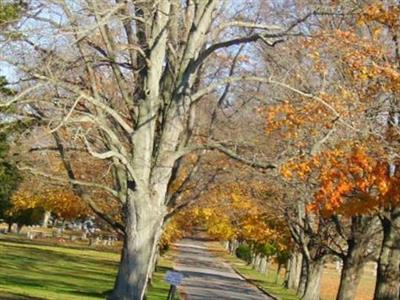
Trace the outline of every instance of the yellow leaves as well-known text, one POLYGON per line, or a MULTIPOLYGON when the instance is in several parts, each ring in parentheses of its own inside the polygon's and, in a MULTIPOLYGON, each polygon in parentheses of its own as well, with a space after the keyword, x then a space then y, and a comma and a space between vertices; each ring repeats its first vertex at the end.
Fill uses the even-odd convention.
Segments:
POLYGON ((377 27, 372 30, 372 35, 373 39, 378 39, 380 36, 382 32, 382 28, 381 27, 377 27))
POLYGON ((289 179, 291 179, 293 175, 293 174, 290 168, 286 165, 285 164, 282 168, 281 166, 280 172, 284 178, 289 179))
POLYGON ((166 248, 172 243, 177 240, 181 239, 185 234, 185 230, 184 230, 182 225, 179 223, 181 220, 176 218, 171 220, 168 224, 161 237, 160 241, 160 245, 161 249, 165 249, 166 248))
POLYGON ((315 51, 311 52, 309 56, 313 59, 317 61, 320 59, 320 55, 318 51, 315 51))
POLYGON ((382 24, 387 26, 392 29, 394 29, 400 26, 400 9, 397 5, 393 6, 385 6, 380 2, 369 4, 364 10, 358 21, 358 24, 361 25, 370 23, 374 22, 382 24))
MULTIPOLYGON (((235 238, 240 239, 245 239, 254 243, 261 243, 270 240, 279 241, 284 245, 289 239, 282 234, 283 225, 276 225, 276 229, 272 224, 277 219, 276 212, 273 212, 272 217, 267 218, 265 207, 261 201, 269 191, 269 195, 273 195, 272 190, 265 188, 265 182, 256 182, 229 182, 216 186, 208 191, 202 199, 195 204, 197 205, 179 213, 174 219, 179 230, 186 231, 193 227, 198 227, 205 228, 211 237, 221 240, 227 240, 235 238)), ((169 234, 162 239, 167 243, 171 238, 169 234)), ((168 232, 176 230, 178 228, 173 227, 167 230, 168 232)))
POLYGON ((283 177, 288 180, 294 179, 292 178, 296 176, 298 177, 302 180, 306 180, 307 178, 311 173, 313 169, 311 168, 315 165, 313 164, 318 164, 318 160, 312 159, 311 160, 303 161, 291 161, 285 164, 280 168, 280 172, 283 177))
POLYGON ((213 210, 210 208, 204 208, 200 210, 199 209, 198 216, 199 216, 203 217, 205 220, 210 220, 214 215, 214 210, 213 210))
POLYGON ((214 225, 212 226, 208 226, 207 229, 207 233, 211 236, 218 239, 223 240, 229 240, 235 237, 236 233, 235 228, 232 227, 230 220, 226 217, 222 216, 219 220, 219 221, 211 225, 214 225))
POLYGON ((78 217, 88 213, 89 209, 85 203, 70 191, 65 189, 44 189, 40 192, 34 194, 30 192, 30 186, 22 186, 13 196, 11 201, 13 205, 11 211, 14 213, 28 209, 37 208, 52 212, 61 217, 68 219, 78 217))

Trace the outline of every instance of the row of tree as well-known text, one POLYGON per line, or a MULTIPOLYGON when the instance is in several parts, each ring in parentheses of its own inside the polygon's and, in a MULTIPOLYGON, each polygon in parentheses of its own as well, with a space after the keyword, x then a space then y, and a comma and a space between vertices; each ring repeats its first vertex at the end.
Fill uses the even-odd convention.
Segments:
MULTIPOLYGON (((276 78, 286 77, 285 84, 276 79, 277 90, 264 90, 252 93, 252 97, 272 98, 263 108, 257 107, 251 118, 265 118, 264 140, 251 136, 253 145, 262 150, 265 158, 276 157, 282 162, 279 166, 280 177, 268 176, 262 180, 261 187, 273 187, 279 200, 275 202, 270 195, 260 204, 260 197, 254 194, 250 207, 246 207, 246 200, 238 201, 243 206, 237 211, 232 203, 237 196, 236 188, 229 185, 219 185, 224 192, 219 194, 207 193, 213 200, 205 207, 197 207, 195 219, 205 220, 210 234, 223 240, 244 241, 249 245, 277 243, 270 235, 271 229, 283 236, 289 231, 291 238, 288 248, 291 252, 290 269, 287 286, 296 290, 303 299, 319 299, 320 285, 324 262, 335 257, 343 262, 340 284, 337 299, 354 299, 364 266, 373 260, 377 265, 374 299, 399 299, 399 253, 400 249, 399 214, 398 126, 399 122, 398 95, 400 79, 398 34, 400 27, 400 9, 396 3, 379 3, 352 5, 348 3, 342 7, 354 13, 335 20, 321 19, 311 24, 304 24, 304 32, 319 32, 304 38, 288 41, 277 56, 274 50, 261 48, 256 52, 265 64, 259 64, 276 78), (275 218, 262 213, 267 218, 259 218, 256 210, 260 208, 274 210, 275 218), (247 211, 256 230, 252 232, 242 217, 247 211), (278 214, 285 222, 277 228, 267 221, 275 220, 278 214)), ((238 125, 253 124, 242 115, 238 125)), ((240 149, 245 153, 254 153, 254 149, 248 146, 240 149)), ((253 259, 261 247, 253 246, 253 259)), ((254 173, 245 184, 254 181, 254 173)))
MULTIPOLYGON (((162 239, 163 243, 172 238, 162 234, 167 226, 175 230, 179 227, 179 211, 191 208, 186 219, 201 220, 209 224, 209 234, 226 239, 245 241, 261 257, 264 245, 272 245, 281 252, 292 251, 289 285, 297 288, 305 300, 318 299, 322 266, 328 255, 336 255, 344 261, 339 299, 353 299, 362 265, 371 257, 378 256, 376 299, 399 299, 399 210, 397 189, 398 91, 400 86, 398 33, 400 11, 396 1, 319 1, 319 5, 307 0, 271 3, 263 1, 232 1, 233 6, 219 0, 95 1, 90 0, 70 1, 34 0, 21 5, 1 2, 1 37, 0 60, 15 92, 5 94, 0 105, 12 122, 23 123, 25 129, 13 135, 11 150, 18 159, 18 170, 64 186, 71 199, 85 205, 124 236, 121 263, 111 299, 142 299, 162 239), (216 204, 202 206, 201 199, 209 199, 216 204)), ((20 193, 21 202, 38 203, 20 193)))

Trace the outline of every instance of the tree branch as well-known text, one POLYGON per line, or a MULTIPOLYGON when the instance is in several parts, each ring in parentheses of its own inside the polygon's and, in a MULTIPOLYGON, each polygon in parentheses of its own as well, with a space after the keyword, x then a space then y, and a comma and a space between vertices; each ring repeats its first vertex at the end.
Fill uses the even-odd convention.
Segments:
POLYGON ((34 175, 36 175, 44 177, 56 182, 67 183, 83 186, 95 188, 104 190, 116 197, 118 197, 118 192, 105 185, 100 184, 92 182, 88 182, 70 178, 68 179, 60 177, 55 176, 52 174, 45 173, 26 166, 18 167, 18 169, 22 171, 27 171, 34 175))
POLYGON ((175 160, 187 154, 195 151, 204 150, 216 150, 224 154, 233 159, 250 166, 255 168, 266 169, 276 169, 277 165, 271 163, 263 162, 258 161, 246 158, 240 155, 234 151, 230 149, 219 143, 211 142, 210 143, 198 145, 191 145, 183 148, 175 153, 174 152, 175 160))
MULTIPOLYGON (((288 28, 282 31, 273 33, 256 33, 248 36, 240 37, 218 43, 212 45, 199 54, 198 58, 196 59, 188 69, 195 70, 198 66, 204 62, 204 60, 217 50, 220 49, 230 47, 236 45, 255 42, 260 40, 264 41, 267 45, 271 46, 275 46, 276 43, 283 41, 284 40, 280 40, 273 42, 266 41, 269 39, 274 39, 281 38, 288 35, 297 25, 307 20, 311 16, 315 14, 315 11, 311 11, 302 18, 297 20, 288 26, 288 28)), ((245 22, 231 22, 232 25, 257 29, 262 29, 266 30, 277 29, 267 25, 245 22)))

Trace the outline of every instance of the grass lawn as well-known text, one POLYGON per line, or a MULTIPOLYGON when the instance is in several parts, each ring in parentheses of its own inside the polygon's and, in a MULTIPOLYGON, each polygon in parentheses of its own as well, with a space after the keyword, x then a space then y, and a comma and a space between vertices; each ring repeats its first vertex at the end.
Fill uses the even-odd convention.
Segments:
MULTIPOLYGON (((46 245, 41 242, 36 243, 26 240, 6 239, 0 239, 0 300, 30 300, 37 299, 74 300, 105 299, 105 295, 112 289, 116 274, 120 255, 116 252, 100 251, 88 248, 77 248, 53 245, 46 245)), ((160 262, 157 271, 154 275, 153 285, 148 289, 147 300, 166 299, 169 287, 163 283, 163 277, 166 270, 171 267, 170 255, 166 255, 160 262)))
POLYGON ((282 286, 282 280, 279 276, 277 284, 275 283, 276 271, 271 269, 267 274, 263 274, 255 270, 244 262, 238 258, 227 253, 218 242, 212 243, 212 250, 217 253, 223 258, 239 273, 251 282, 255 284, 264 290, 268 293, 280 299, 285 300, 300 300, 294 291, 287 289, 282 286))
POLYGON ((31 243, 23 243, 23 241, 8 241, 0 240, 0 292, 8 296, 13 295, 25 296, 29 299, 43 299, 66 300, 105 299, 105 293, 112 288, 116 273, 119 258, 119 254, 110 252, 98 251, 87 249, 78 249, 56 246, 38 245, 31 243))

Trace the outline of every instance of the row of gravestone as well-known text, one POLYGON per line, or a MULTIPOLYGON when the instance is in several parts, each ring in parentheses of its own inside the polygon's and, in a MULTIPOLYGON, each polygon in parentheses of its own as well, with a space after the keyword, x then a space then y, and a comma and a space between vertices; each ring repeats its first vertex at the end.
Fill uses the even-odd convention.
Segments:
POLYGON ((97 234, 90 233, 86 230, 82 231, 73 231, 68 233, 61 228, 54 228, 51 232, 47 231, 43 231, 36 227, 28 226, 27 228, 26 235, 28 239, 33 240, 39 238, 54 238, 61 242, 65 242, 66 240, 73 241, 81 240, 82 241, 88 241, 90 246, 114 246, 115 242, 118 241, 117 236, 110 234, 103 234, 95 233, 97 234))

